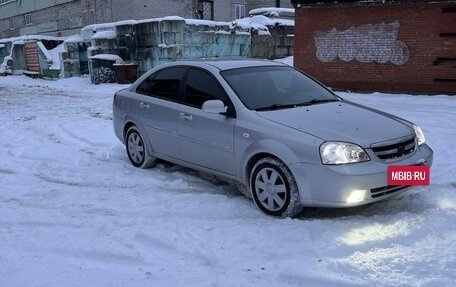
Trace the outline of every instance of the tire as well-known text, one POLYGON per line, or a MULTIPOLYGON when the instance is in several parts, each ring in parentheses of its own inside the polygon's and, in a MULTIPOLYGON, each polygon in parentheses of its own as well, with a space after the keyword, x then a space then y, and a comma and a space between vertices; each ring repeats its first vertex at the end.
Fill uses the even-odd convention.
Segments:
POLYGON ((145 142, 141 134, 136 126, 132 126, 127 130, 125 142, 126 142, 126 151, 129 159, 133 166, 145 169, 154 166, 156 163, 157 159, 151 155, 148 145, 145 142))
POLYGON ((250 184, 252 196, 257 207, 263 212, 268 215, 280 217, 293 217, 300 213, 302 206, 300 202, 298 188, 294 177, 286 165, 278 159, 270 157, 266 157, 257 162, 252 169, 250 177, 250 184))

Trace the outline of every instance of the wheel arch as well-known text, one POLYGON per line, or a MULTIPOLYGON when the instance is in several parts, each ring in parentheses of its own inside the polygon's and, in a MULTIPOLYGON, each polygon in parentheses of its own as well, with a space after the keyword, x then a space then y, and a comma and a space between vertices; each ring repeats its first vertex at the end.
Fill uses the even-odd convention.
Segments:
POLYGON ((123 135, 123 139, 127 150, 127 154, 129 158, 131 163, 136 167, 145 169, 154 166, 156 163, 156 158, 154 154, 148 138, 147 136, 139 126, 135 122, 131 121, 127 121, 124 126, 122 131, 123 135), (144 146, 144 154, 143 163, 138 163, 133 160, 129 152, 128 145, 129 143, 127 137, 130 132, 127 131, 132 130, 132 126, 138 135, 139 134, 144 146))
POLYGON ((124 126, 123 128, 122 135, 123 142, 127 141, 126 140, 126 136, 128 129, 129 129, 133 126, 139 127, 132 121, 127 121, 124 126))
POLYGON ((154 151, 152 145, 150 144, 148 136, 145 133, 144 129, 136 122, 132 120, 127 120, 123 128, 122 135, 123 142, 125 145, 126 140, 126 136, 129 129, 133 126, 135 126, 139 131, 142 134, 143 140, 147 145, 151 153, 154 154, 154 151))
POLYGON ((263 158, 267 157, 271 157, 276 159, 284 163, 293 175, 296 177, 293 171, 290 167, 291 164, 298 162, 298 159, 294 152, 285 145, 279 142, 271 140, 264 140, 250 146, 245 152, 242 158, 245 159, 240 165, 241 169, 239 174, 240 174, 244 184, 248 185, 250 181, 250 177, 251 171, 256 162, 263 158))
POLYGON ((287 217, 293 217, 300 213, 302 206, 300 199, 299 188, 293 171, 288 167, 286 163, 275 156, 270 154, 258 154, 249 164, 253 164, 249 173, 249 186, 252 197, 257 207, 266 214, 274 216, 287 217), (285 185, 287 189, 276 190, 276 181, 279 176, 281 179, 281 186, 285 185), (258 181, 263 182, 263 186, 259 188, 257 187, 258 181), (266 170, 275 170, 276 174, 275 176, 271 175, 275 171, 268 171, 266 170), (260 172, 262 172, 261 179, 257 178, 260 172), (278 200, 279 197, 283 200, 278 200), (266 188, 266 182, 267 184, 267 191, 266 188), (272 186, 271 190, 268 189, 272 186))

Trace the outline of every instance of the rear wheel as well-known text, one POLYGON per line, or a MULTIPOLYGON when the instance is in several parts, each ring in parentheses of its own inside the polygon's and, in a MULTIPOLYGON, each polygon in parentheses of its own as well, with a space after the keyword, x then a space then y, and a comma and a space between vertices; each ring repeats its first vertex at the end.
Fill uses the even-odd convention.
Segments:
POLYGON ((253 198, 258 208, 268 215, 284 217, 294 217, 301 211, 302 207, 300 203, 298 188, 295 180, 293 176, 286 165, 278 159, 270 157, 265 157, 267 158, 260 159, 253 167, 250 178, 250 184, 253 198))
POLYGON ((141 134, 136 126, 132 126, 127 130, 126 137, 126 149, 128 157, 130 161, 135 167, 142 168, 148 168, 156 164, 156 157, 151 156, 150 151, 141 134))

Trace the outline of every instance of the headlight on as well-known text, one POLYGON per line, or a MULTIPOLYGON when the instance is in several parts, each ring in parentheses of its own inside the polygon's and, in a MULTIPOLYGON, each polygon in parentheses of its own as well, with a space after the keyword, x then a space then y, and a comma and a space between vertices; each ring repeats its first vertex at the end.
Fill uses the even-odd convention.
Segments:
POLYGON ((341 142, 324 142, 320 147, 320 153, 321 159, 323 164, 333 165, 353 163, 360 162, 369 161, 370 159, 367 153, 362 148, 357 145, 349 143, 341 142))
POLYGON ((425 137, 423 132, 422 129, 418 126, 414 124, 413 125, 413 126, 416 136, 418 144, 419 145, 421 145, 425 143, 425 137))

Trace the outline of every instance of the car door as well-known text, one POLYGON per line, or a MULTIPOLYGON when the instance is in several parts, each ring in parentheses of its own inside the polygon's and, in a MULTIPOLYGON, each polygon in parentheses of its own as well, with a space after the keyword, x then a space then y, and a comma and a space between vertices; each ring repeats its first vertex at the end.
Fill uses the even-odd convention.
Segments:
POLYGON ((215 78, 208 72, 204 70, 193 68, 189 68, 185 89, 183 103, 179 112, 179 120, 177 126, 177 131, 180 157, 185 161, 220 172, 230 174, 235 174, 234 141, 234 130, 235 118, 229 116, 218 114, 210 114, 202 110, 202 104, 207 100, 213 100, 218 99, 223 101, 227 105, 232 105, 224 90, 215 78))
POLYGON ((182 87, 182 82, 186 67, 174 67, 161 70, 147 78, 139 85, 136 91, 136 115, 145 131, 154 152, 160 154, 176 158, 180 157, 177 138, 177 120, 179 117, 178 109, 179 103, 179 94, 182 87))

